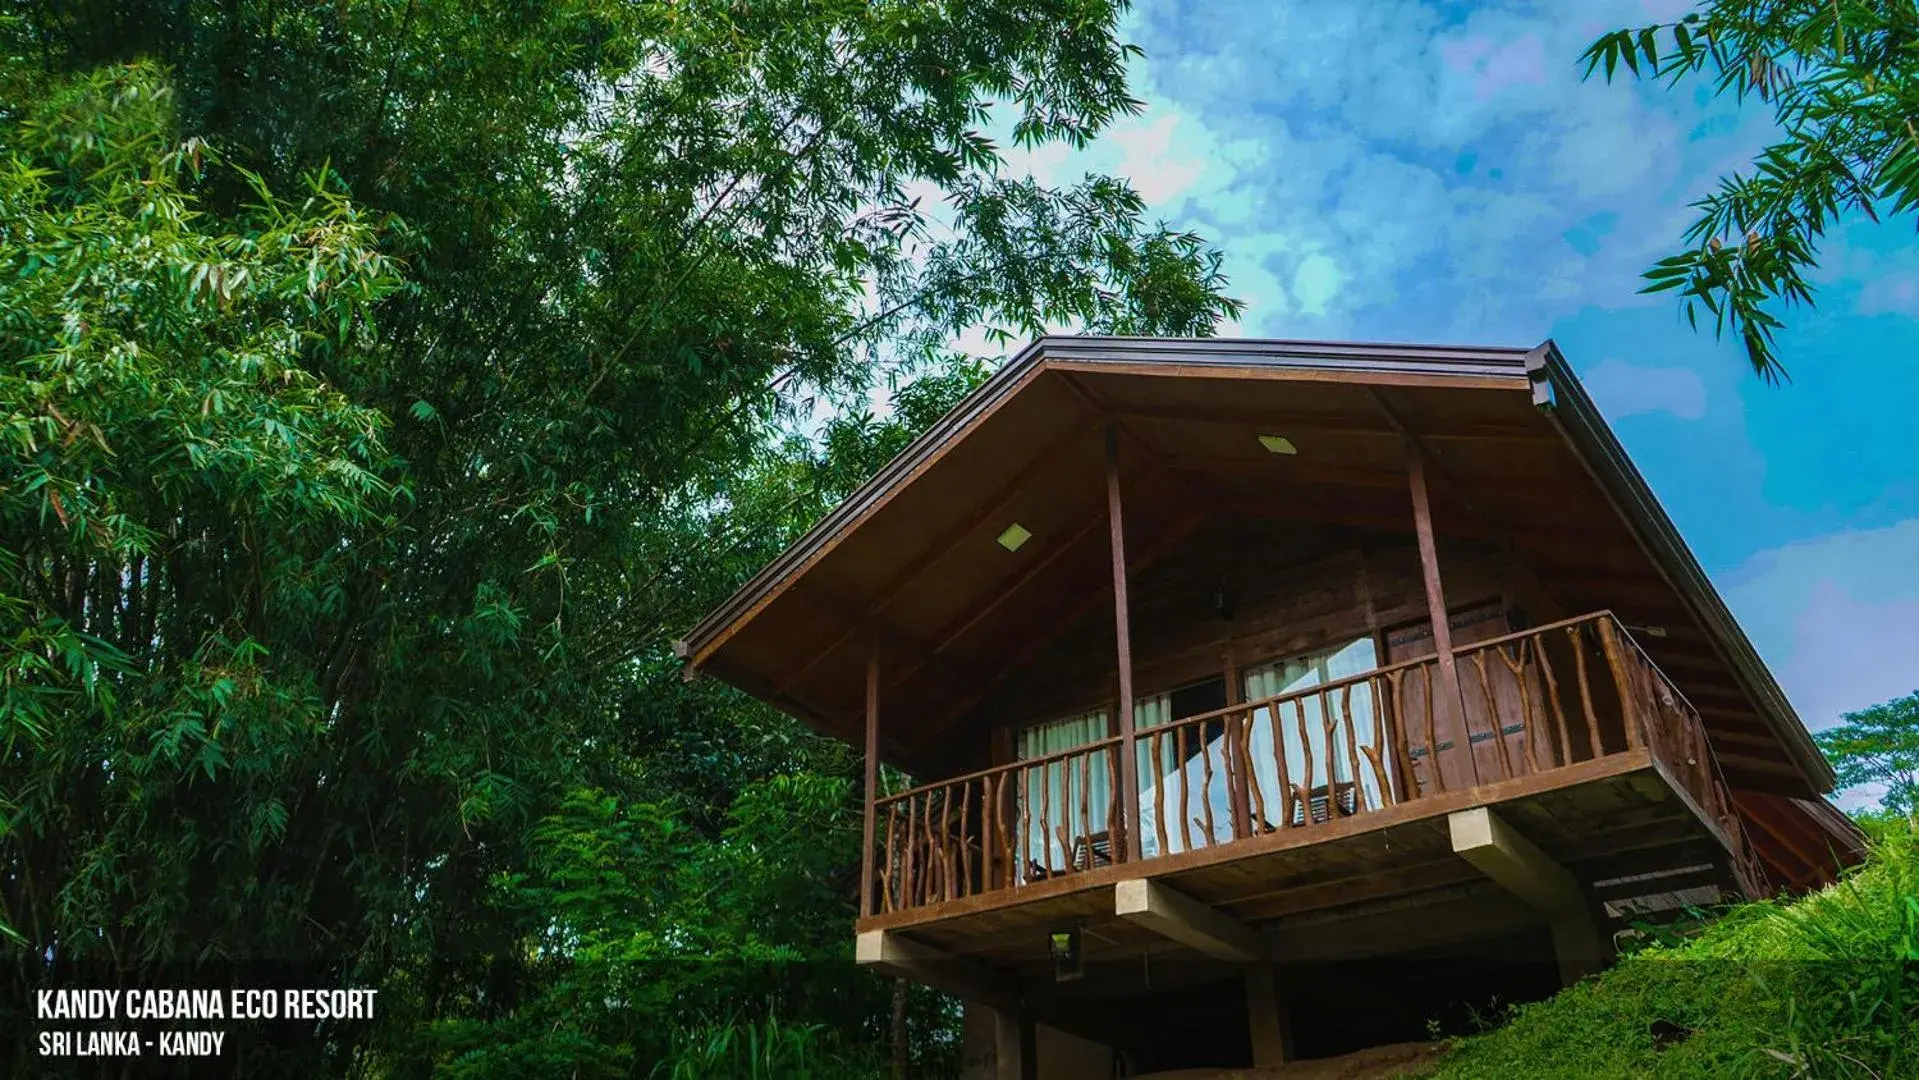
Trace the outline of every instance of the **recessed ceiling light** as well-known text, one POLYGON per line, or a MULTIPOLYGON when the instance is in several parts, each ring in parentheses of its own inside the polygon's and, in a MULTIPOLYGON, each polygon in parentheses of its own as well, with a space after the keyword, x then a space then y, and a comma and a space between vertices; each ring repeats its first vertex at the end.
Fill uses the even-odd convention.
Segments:
POLYGON ((997 538, 997 542, 1009 552, 1017 551, 1032 536, 1031 532, 1020 524, 1016 522, 1009 525, 997 538))
POLYGON ((1296 455, 1298 451, 1295 445, 1286 437, 1270 434, 1262 434, 1258 436, 1258 440, 1265 449, 1272 453, 1282 455, 1296 455))

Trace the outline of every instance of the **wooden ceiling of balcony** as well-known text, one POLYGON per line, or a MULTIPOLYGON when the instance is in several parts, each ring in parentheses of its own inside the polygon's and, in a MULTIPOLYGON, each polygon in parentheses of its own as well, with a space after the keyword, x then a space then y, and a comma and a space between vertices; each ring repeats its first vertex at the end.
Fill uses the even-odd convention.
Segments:
POLYGON ((1582 393, 1548 411, 1536 403, 1540 350, 1403 350, 1282 343, 1215 343, 1206 357, 1115 354, 1135 343, 1049 338, 1015 361, 683 641, 688 666, 709 672, 843 740, 862 742, 866 659, 875 636, 881 644, 882 756, 914 772, 939 773, 938 725, 980 697, 1000 673, 1025 664, 1070 624, 1112 603, 1103 442, 1109 421, 1117 426, 1128 568, 1136 575, 1210 518, 1247 515, 1412 531, 1406 464, 1409 444, 1427 455, 1436 533, 1508 542, 1524 565, 1575 612, 1611 608, 1629 625, 1664 628, 1641 643, 1703 714, 1730 783, 1748 789, 1807 796, 1830 782, 1807 760, 1801 725, 1722 608, 1681 546, 1678 566, 1647 531, 1671 528, 1661 512, 1621 504, 1645 488, 1628 464, 1599 462, 1570 429, 1585 421, 1617 452, 1582 393), (995 541, 1015 521, 1032 535, 1016 552, 995 541), (1298 449, 1292 456, 1268 452, 1259 435, 1282 435, 1298 449), (1231 347, 1267 349, 1241 365, 1231 347))

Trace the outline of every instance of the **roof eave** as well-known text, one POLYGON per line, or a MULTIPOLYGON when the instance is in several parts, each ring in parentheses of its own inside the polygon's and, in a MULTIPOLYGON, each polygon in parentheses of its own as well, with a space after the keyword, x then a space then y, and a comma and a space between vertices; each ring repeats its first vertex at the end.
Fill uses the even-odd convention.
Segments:
POLYGON ((1766 723, 1817 793, 1830 793, 1836 780, 1835 774, 1762 659, 1703 571, 1659 502, 1578 381, 1554 342, 1548 340, 1528 354, 1528 369, 1534 381, 1534 403, 1551 420, 1648 555, 1713 642, 1766 723))
POLYGON ((1086 336, 1040 337, 1014 357, 675 643, 676 654, 689 669, 701 666, 722 642, 779 593, 786 580, 799 574, 867 516, 884 495, 928 466, 941 449, 984 419, 1046 367, 1115 363, 1144 366, 1166 362, 1197 370, 1262 368, 1334 371, 1392 377, 1523 380, 1525 349, 1505 348, 1207 338, 1131 338, 1086 336))

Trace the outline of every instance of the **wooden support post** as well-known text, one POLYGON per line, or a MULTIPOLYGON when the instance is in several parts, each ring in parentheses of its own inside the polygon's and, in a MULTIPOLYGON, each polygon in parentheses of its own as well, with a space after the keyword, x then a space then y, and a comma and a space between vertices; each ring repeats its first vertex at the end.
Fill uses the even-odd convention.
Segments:
POLYGON ((1132 879, 1116 883, 1114 891, 1115 914, 1215 958, 1244 963, 1266 960, 1265 943, 1257 931, 1225 914, 1168 887, 1147 879, 1132 879))
POLYGON ((870 646, 866 674, 864 760, 864 793, 861 893, 859 909, 861 917, 872 915, 875 909, 874 881, 875 873, 876 808, 879 774, 878 741, 879 679, 879 657, 878 638, 876 634, 870 646))
POLYGON ((1571 874, 1487 808, 1481 807, 1449 814, 1448 822, 1453 850, 1501 886, 1548 918, 1563 983, 1570 985, 1604 965, 1605 948, 1583 890, 1571 874))
POLYGON ((856 963, 886 976, 905 978, 958 997, 1000 1010, 1018 1010, 1020 1003, 1018 980, 1014 975, 972 959, 953 955, 893 931, 866 931, 858 934, 856 940, 856 963))
POLYGON ((1118 447, 1117 428, 1109 423, 1105 431, 1107 495, 1116 628, 1118 681, 1117 730, 1122 737, 1120 765, 1123 845, 1114 845, 1127 861, 1138 861, 1141 857, 1139 826, 1140 820, 1137 747, 1134 726, 1134 697, 1123 517, 1118 468, 1118 447))
POLYGON ((1244 981, 1254 1066, 1262 1068, 1281 1065, 1293 1059, 1290 1019, 1284 1004, 1279 997, 1274 965, 1269 962, 1259 962, 1248 966, 1244 974, 1244 981))
MULTIPOLYGON (((1450 634, 1450 624, 1440 576, 1422 453, 1409 439, 1406 445, 1409 482, 1417 542, 1436 655, 1442 683, 1441 706, 1452 717, 1448 725, 1453 737, 1455 761, 1463 751, 1464 779, 1476 786, 1480 781, 1450 634)), ((1435 745, 1429 748, 1435 770, 1443 767, 1444 757, 1435 745)), ((1447 780, 1448 789, 1466 786, 1447 780)))

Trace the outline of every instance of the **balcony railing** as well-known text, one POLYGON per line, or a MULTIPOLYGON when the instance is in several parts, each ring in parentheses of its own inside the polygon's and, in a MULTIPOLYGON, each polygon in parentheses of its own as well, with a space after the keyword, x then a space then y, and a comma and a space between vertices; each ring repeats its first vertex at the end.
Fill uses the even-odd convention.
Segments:
POLYGON ((1448 708, 1438 656, 1422 658, 1145 728, 1134 733, 1139 821, 1130 820, 1121 790, 1125 739, 1117 736, 876 798, 875 912, 899 911, 1074 875, 1127 859, 1127 832, 1137 826, 1142 860, 1224 845, 1280 830, 1311 829, 1455 789, 1546 773, 1595 759, 1647 747, 1727 840, 1737 881, 1750 894, 1762 892, 1766 884, 1694 711, 1608 611, 1457 647, 1452 652, 1460 686, 1459 707, 1448 708))

